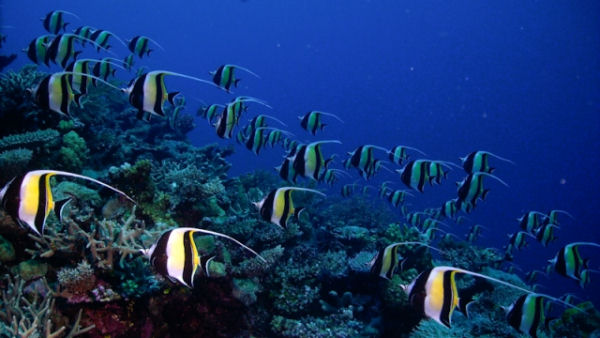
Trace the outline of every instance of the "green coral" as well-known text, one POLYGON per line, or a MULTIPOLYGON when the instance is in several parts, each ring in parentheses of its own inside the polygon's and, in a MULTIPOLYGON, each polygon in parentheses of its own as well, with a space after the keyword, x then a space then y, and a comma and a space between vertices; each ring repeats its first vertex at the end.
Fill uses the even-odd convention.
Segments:
POLYGON ((61 166, 66 170, 77 172, 80 172, 89 158, 89 152, 85 140, 74 131, 70 131, 62 137, 62 146, 59 151, 61 166))
POLYGON ((43 129, 45 130, 40 130, 5 136, 0 139, 0 150, 19 148, 25 147, 26 148, 30 148, 40 146, 42 145, 47 146, 53 144, 57 142, 60 135, 59 132, 53 129, 43 129))
POLYGON ((15 149, 7 150, 0 154, 0 168, 2 172, 0 179, 4 182, 14 177, 27 171, 28 166, 33 156, 33 151, 28 149, 22 148, 15 149))
POLYGON ((0 262, 5 263, 12 261, 15 259, 15 251, 14 247, 11 242, 7 240, 2 236, 0 234, 0 262))

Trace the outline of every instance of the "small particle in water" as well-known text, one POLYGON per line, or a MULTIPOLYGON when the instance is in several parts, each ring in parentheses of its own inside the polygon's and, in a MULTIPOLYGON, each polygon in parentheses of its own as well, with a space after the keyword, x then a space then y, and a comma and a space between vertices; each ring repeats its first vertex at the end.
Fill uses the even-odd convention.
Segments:
POLYGON ((567 181, 566 180, 565 178, 561 178, 560 180, 560 184, 563 185, 565 185, 567 181))

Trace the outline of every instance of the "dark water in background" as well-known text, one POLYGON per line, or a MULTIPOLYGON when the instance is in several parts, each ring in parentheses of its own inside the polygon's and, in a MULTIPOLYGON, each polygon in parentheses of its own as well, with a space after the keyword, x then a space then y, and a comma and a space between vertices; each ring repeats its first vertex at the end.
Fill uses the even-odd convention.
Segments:
MULTIPOLYGON (((251 105, 247 118, 262 112, 280 117, 300 140, 339 139, 344 145, 324 145, 324 152, 342 154, 366 142, 386 147, 403 144, 421 148, 431 158, 458 162, 458 157, 481 148, 514 160, 516 166, 495 161, 496 174, 510 185, 509 189, 491 180, 487 184, 493 191, 468 218, 489 228, 479 244, 501 248, 507 241, 506 235, 519 229, 515 218, 528 210, 566 209, 576 217, 574 221, 564 217, 557 241, 544 248, 536 242, 515 255, 515 261, 526 270, 543 266, 563 244, 574 241, 600 241, 600 184, 598 180, 600 161, 600 1, 504 1, 495 3, 466 1, 331 1, 160 1, 156 2, 130 1, 26 1, 2 1, 2 25, 13 26, 2 30, 9 37, 1 53, 22 50, 33 37, 46 33, 38 19, 54 8, 76 12, 82 21, 69 17, 69 31, 82 24, 110 30, 125 40, 141 33, 159 41, 166 51, 158 50, 140 63, 152 68, 176 71, 208 79, 208 72, 225 63, 240 64, 260 74, 261 80, 239 73, 242 81, 235 94, 254 96, 268 101, 273 110, 251 105), (302 130, 296 117, 310 110, 321 110, 341 115, 344 125, 332 120, 324 132, 314 137, 302 130)), ((187 99, 189 112, 194 114, 201 101, 226 103, 233 97, 211 87, 181 79, 167 78, 169 90, 181 90, 187 99)), ((267 149, 258 158, 237 144, 230 175, 244 174, 258 168, 270 170, 281 162, 282 151, 267 149)), ((462 179, 463 173, 455 170, 441 187, 427 187, 425 193, 410 201, 415 208, 436 207, 456 194, 454 182, 462 179)), ((556 295, 576 291, 600 305, 600 274, 592 275, 592 282, 582 293, 575 282, 553 274, 542 291, 556 295)), ((195 144, 236 142, 219 140, 203 120, 190 135, 195 144)), ((600 270, 600 251, 583 247, 582 256, 592 258, 591 267, 600 270)), ((10 68, 17 69, 29 62, 22 52, 10 68)), ((129 52, 113 40, 114 52, 122 58, 129 52)), ((133 76, 120 70, 117 76, 127 83, 133 76)), ((374 181, 399 178, 384 172, 374 181)), ((456 227, 456 234, 465 233, 467 226, 456 227)), ((87 57, 98 57, 95 52, 85 52, 87 57)))

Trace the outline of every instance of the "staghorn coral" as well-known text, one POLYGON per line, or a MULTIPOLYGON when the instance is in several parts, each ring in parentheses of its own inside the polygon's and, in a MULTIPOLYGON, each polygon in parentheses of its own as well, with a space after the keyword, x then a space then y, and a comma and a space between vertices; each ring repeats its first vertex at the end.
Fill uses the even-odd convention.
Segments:
POLYGON ((67 332, 67 326, 62 326, 54 332, 52 328, 53 324, 51 316, 54 312, 54 295, 44 278, 41 281, 42 292, 34 292, 32 296, 25 294, 24 281, 18 278, 13 278, 9 275, 5 275, 2 281, 5 287, 2 292, 2 300, 0 304, 0 334, 15 337, 30 337, 43 336, 51 338, 56 337, 74 337, 85 333, 93 329, 94 325, 83 328, 80 327, 81 313, 81 309, 71 329, 67 332), (40 294, 43 298, 40 301, 40 294))

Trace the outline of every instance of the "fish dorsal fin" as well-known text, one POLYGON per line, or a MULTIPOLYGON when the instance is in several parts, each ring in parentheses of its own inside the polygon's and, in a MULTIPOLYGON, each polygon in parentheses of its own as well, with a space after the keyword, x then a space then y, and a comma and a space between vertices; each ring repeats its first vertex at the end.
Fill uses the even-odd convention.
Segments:
POLYGON ((288 126, 284 122, 277 118, 273 116, 265 114, 260 114, 263 116, 267 118, 269 118, 276 121, 282 125, 284 126, 288 126))
POLYGON ((265 258, 264 258, 259 254, 255 251, 232 237, 229 236, 221 233, 208 230, 204 229, 194 228, 179 228, 181 229, 185 229, 190 231, 208 234, 228 239, 234 242, 243 248, 247 250, 255 255, 261 260, 266 263, 267 262, 265 258))
POLYGON ((294 191, 301 191, 314 193, 320 195, 324 197, 326 197, 327 196, 323 193, 317 190, 306 188, 297 187, 293 187, 289 186, 291 187, 283 187, 278 189, 283 189, 283 191, 291 190, 294 191))
POLYGON ((165 75, 176 76, 192 80, 210 85, 217 88, 221 88, 213 83, 213 82, 195 77, 188 75, 180 73, 164 70, 154 70, 156 71, 152 71, 148 72, 148 75, 164 74, 165 75))
POLYGON ((228 64, 225 66, 234 67, 235 69, 239 69, 244 71, 254 76, 259 79, 260 79, 260 76, 255 73, 247 68, 240 66, 232 64, 228 64))
POLYGON ((115 188, 107 184, 92 178, 85 176, 73 173, 63 171, 49 170, 37 170, 29 172, 31 174, 37 175, 50 174, 54 175, 72 177, 81 179, 89 181, 95 183, 111 190, 123 196, 129 200, 133 203, 136 204, 134 200, 122 191, 115 188))
POLYGON ((480 152, 491 156, 499 160, 510 163, 514 165, 516 164, 512 161, 512 160, 501 157, 491 152, 487 151, 478 151, 480 152))
POLYGON ((344 123, 344 121, 338 116, 332 113, 330 113, 319 111, 313 111, 319 114, 332 117, 339 121, 339 122, 344 123))
POLYGON ((61 72, 53 73, 52 76, 57 75, 75 75, 88 77, 101 82, 110 87, 120 91, 123 91, 123 89, 116 86, 102 79, 90 74, 77 72, 69 72, 63 71, 65 72, 61 72))
POLYGON ((509 187, 509 185, 498 177, 494 175, 484 172, 478 172, 473 174, 475 177, 475 175, 480 176, 484 176, 492 178, 496 180, 502 184, 507 187, 509 187))

